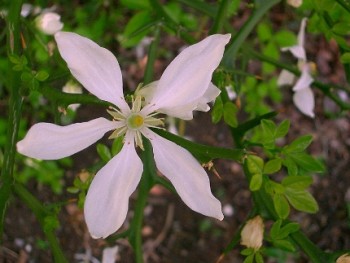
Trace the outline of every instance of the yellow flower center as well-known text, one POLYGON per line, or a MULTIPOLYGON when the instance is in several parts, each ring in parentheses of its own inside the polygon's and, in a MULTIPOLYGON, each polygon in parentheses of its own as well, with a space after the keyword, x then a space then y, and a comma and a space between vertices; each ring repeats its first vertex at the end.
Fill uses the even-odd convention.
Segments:
POLYGON ((135 130, 139 129, 144 123, 144 117, 139 114, 135 113, 134 113, 130 115, 127 120, 127 124, 130 129, 135 130))

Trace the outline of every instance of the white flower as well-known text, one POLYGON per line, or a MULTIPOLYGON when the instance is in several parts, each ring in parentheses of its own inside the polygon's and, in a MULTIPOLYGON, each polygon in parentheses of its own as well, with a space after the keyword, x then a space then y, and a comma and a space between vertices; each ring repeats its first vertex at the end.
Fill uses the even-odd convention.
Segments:
POLYGON ((186 119, 192 119, 194 109, 205 110, 209 109, 207 103, 214 99, 219 94, 219 90, 211 83, 212 73, 218 66, 222 58, 225 46, 230 39, 230 35, 213 35, 187 48, 174 59, 164 72, 159 81, 151 84, 153 92, 145 95, 145 99, 148 103, 142 107, 141 102, 141 96, 136 94, 131 109, 125 100, 123 92, 121 71, 118 62, 111 52, 99 46, 91 40, 73 33, 63 32, 58 32, 55 36, 61 56, 66 61, 71 72, 78 81, 89 91, 100 99, 114 104, 117 108, 107 111, 113 116, 114 120, 110 121, 104 118, 98 118, 87 122, 68 125, 64 127, 47 123, 39 123, 32 126, 24 139, 16 144, 19 152, 30 157, 49 160, 62 158, 76 153, 97 141, 108 131, 114 130, 110 137, 124 136, 124 145, 119 154, 113 157, 96 175, 92 182, 86 198, 84 210, 86 221, 91 235, 96 238, 108 236, 120 228, 126 218, 128 207, 128 199, 139 183, 143 169, 143 165, 135 149, 135 144, 142 148, 142 135, 149 139, 152 144, 155 162, 159 171, 170 180, 184 202, 194 211, 222 220, 223 216, 220 203, 211 193, 209 178, 205 171, 197 161, 188 151, 174 143, 161 137, 148 128, 163 125, 162 120, 155 117, 158 112, 165 113, 171 116, 186 119))
POLYGON ((40 30, 44 33, 49 35, 53 35, 57 32, 61 30, 63 28, 63 24, 60 20, 60 15, 56 14, 58 13, 50 12, 45 12, 47 13, 43 13, 36 18, 36 24, 39 30, 40 30))
POLYGON ((298 41, 297 45, 289 47, 283 48, 282 47, 282 51, 290 51, 298 60, 298 66, 301 72, 300 78, 295 82, 296 76, 288 71, 286 70, 282 70, 277 81, 278 86, 287 85, 291 85, 295 83, 293 90, 295 92, 293 98, 294 103, 299 110, 304 114, 310 117, 314 118, 314 110, 315 102, 314 95, 310 87, 310 86, 314 80, 311 74, 313 67, 313 63, 310 63, 307 61, 306 54, 304 47, 305 31, 306 23, 307 19, 305 17, 302 21, 300 29, 298 36, 298 41))

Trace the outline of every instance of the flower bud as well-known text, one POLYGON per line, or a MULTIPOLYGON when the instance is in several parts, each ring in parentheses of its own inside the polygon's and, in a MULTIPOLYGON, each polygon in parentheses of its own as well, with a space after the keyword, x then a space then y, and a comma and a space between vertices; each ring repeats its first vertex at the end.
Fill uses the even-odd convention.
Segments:
POLYGON ((60 16, 57 14, 52 12, 48 12, 40 15, 36 18, 36 27, 44 33, 50 35, 52 35, 59 31, 63 28, 63 24, 60 20, 60 16))
POLYGON ((336 260, 336 263, 350 263, 350 254, 345 254, 341 256, 336 260))
POLYGON ((303 1, 301 0, 287 0, 287 3, 292 6, 296 8, 300 7, 302 5, 303 1))
POLYGON ((252 219, 248 220, 241 232, 241 245, 243 245, 247 247, 248 248, 253 248, 254 250, 258 250, 262 245, 263 240, 264 226, 262 218, 259 216, 257 216, 252 219))

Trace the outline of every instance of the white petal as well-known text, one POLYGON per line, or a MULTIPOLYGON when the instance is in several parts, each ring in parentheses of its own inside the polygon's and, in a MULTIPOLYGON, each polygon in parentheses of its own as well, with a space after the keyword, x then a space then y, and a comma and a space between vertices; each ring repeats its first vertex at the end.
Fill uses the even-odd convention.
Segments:
POLYGON ((277 80, 277 84, 278 86, 291 85, 293 84, 295 79, 295 75, 287 70, 282 70, 277 80))
POLYGON ((215 100, 215 98, 222 92, 212 83, 210 83, 207 89, 203 95, 198 102, 198 104, 195 110, 199 111, 203 111, 205 112, 209 111, 210 108, 208 104, 209 103, 215 100))
POLYGON ((285 51, 290 51, 294 56, 295 57, 304 61, 308 60, 307 59, 306 56, 306 52, 304 47, 305 37, 305 30, 307 19, 308 18, 303 18, 301 24, 300 29, 298 35, 298 44, 294 46, 283 48, 280 50, 285 51))
POLYGON ((305 50, 303 46, 296 45, 294 46, 283 48, 280 50, 285 51, 290 51, 293 55, 295 57, 304 61, 306 61, 306 54, 305 50))
POLYGON ((160 81, 154 81, 146 85, 140 89, 135 92, 135 96, 137 95, 141 96, 145 99, 145 103, 148 104, 149 104, 153 97, 156 92, 157 86, 158 88, 158 82, 160 81))
MULTIPOLYGON (((185 120, 189 120, 193 119, 193 110, 207 112, 210 108, 208 103, 213 101, 219 95, 221 91, 211 82, 208 87, 202 96, 195 99, 194 100, 190 99, 185 103, 181 103, 172 107, 166 107, 158 109, 157 111, 173 117, 178 118, 185 120)), ((149 102, 157 92, 157 82, 153 82, 149 85, 145 86, 144 91, 141 90, 145 97, 145 103, 149 102)), ((146 115, 150 113, 150 109, 155 110, 152 105, 148 105, 141 111, 146 115)))
POLYGON ((308 87, 297 91, 296 91, 293 97, 293 99, 294 103, 299 110, 304 114, 312 118, 314 118, 314 105, 315 107, 314 95, 311 89, 311 88, 308 87))
POLYGON ((142 163, 136 152, 133 142, 128 141, 124 145, 120 153, 111 159, 96 175, 91 184, 87 194, 84 206, 84 214, 89 231, 92 237, 97 238, 105 238, 119 229, 125 220, 128 210, 129 198, 136 188, 140 180, 143 168, 142 163))
POLYGON ((293 88, 293 91, 297 91, 301 90, 305 88, 307 88, 312 84, 313 80, 313 79, 309 72, 309 68, 307 64, 305 64, 302 69, 300 78, 298 80, 293 88))
POLYGON ((298 45, 303 47, 304 46, 305 38, 305 30, 306 26, 307 18, 303 18, 301 22, 300 29, 298 35, 298 45))
POLYGON ((157 89, 151 101, 152 108, 149 112, 158 110, 170 112, 172 108, 187 105, 203 96, 209 85, 214 71, 218 66, 223 56, 225 45, 230 41, 230 35, 221 35, 217 34, 208 37, 200 42, 185 49, 173 60, 164 72, 159 81, 157 89))
POLYGON ((159 171, 171 181, 177 192, 185 203, 193 210, 204 215, 216 218, 222 221, 223 217, 221 208, 221 204, 219 200, 215 198, 211 192, 209 178, 202 166, 198 162, 188 151, 172 142, 161 137, 148 129, 142 132, 148 138, 149 138, 153 147, 154 156, 156 165, 159 171))
POLYGON ((83 123, 77 123, 65 126, 60 126, 49 123, 38 123, 31 127, 24 139, 17 143, 17 151, 22 154, 34 158, 48 160, 58 159, 69 156, 80 151, 89 146, 101 138, 108 131, 117 128, 118 124, 103 118, 99 118, 83 123))
POLYGON ((102 100, 110 102, 117 106, 122 110, 126 110, 128 107, 124 99, 121 70, 117 60, 109 50, 101 47, 89 39, 74 33, 66 32, 58 32, 55 35, 59 51, 63 59, 66 61, 69 68, 74 77, 89 91, 102 100))
POLYGON ((113 247, 108 247, 103 249, 102 262, 103 263, 114 263, 116 262, 116 258, 118 254, 119 250, 119 246, 117 245, 113 247))

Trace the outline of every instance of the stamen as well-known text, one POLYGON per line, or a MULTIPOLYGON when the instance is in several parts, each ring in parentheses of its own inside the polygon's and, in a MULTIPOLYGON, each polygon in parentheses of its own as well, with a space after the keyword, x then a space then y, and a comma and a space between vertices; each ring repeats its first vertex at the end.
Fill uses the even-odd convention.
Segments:
POLYGON ((109 137, 108 139, 112 139, 116 138, 125 134, 127 130, 127 126, 123 126, 123 127, 118 128, 115 130, 113 132, 109 137))
POLYGON ((135 100, 133 100, 132 111, 132 112, 136 113, 140 112, 142 104, 142 100, 141 96, 136 96, 135 100))
POLYGON ((118 110, 114 108, 113 109, 112 107, 113 111, 109 110, 106 111, 113 117, 113 119, 121 121, 119 120, 125 120, 125 116, 118 110))

